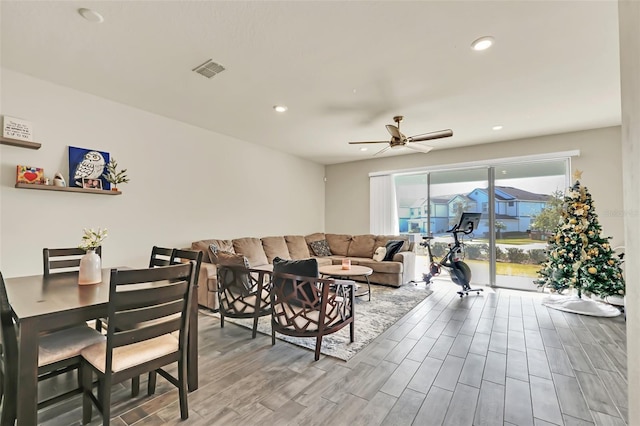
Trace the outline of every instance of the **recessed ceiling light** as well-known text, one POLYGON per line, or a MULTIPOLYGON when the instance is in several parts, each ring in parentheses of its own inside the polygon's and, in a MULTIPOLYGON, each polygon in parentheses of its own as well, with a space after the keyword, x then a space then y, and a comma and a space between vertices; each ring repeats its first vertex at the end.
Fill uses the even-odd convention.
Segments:
POLYGON ((476 39, 471 45, 472 50, 480 51, 485 50, 491 47, 494 43, 494 38, 490 36, 487 36, 476 39))
POLYGON ((365 147, 361 147, 360 150, 361 151, 366 151, 369 149, 365 147))
POLYGON ((276 105, 272 108, 277 112, 278 112, 282 113, 287 111, 288 109, 289 108, 283 105, 276 105))
POLYGON ((503 170, 500 172, 504 175, 506 175, 508 173, 507 170, 503 170))
POLYGON ((104 17, 99 13, 93 10, 86 8, 80 8, 79 10, 78 8, 78 13, 85 19, 90 22, 95 23, 100 23, 104 22, 104 17))
POLYGON ((503 126, 499 125, 495 125, 497 126, 493 126, 492 129, 492 130, 496 131, 504 129, 503 128, 503 126))

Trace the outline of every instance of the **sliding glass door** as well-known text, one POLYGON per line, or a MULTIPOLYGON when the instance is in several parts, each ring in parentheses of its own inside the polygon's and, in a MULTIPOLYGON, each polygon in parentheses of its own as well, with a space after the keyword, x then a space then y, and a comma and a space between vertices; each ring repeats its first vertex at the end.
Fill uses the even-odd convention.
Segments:
MULTIPOLYGON (((545 257, 546 240, 558 222, 561 197, 568 184, 569 159, 506 163, 474 168, 464 168, 399 175, 394 176, 399 228, 400 232, 410 234, 415 242, 421 241, 423 235, 433 235, 432 246, 435 257, 443 256, 452 240, 451 234, 447 232, 459 218, 461 212, 478 212, 482 214, 479 227, 473 234, 465 238, 465 261, 472 270, 472 284, 481 284, 520 289, 535 290, 533 282, 537 275, 538 265, 545 257)), ((421 276, 428 264, 424 248, 419 247, 417 275, 421 276)))
POLYGON ((479 228, 467 237, 459 233, 459 238, 464 238, 465 250, 465 261, 471 269, 472 275, 472 284, 486 284, 490 283, 489 242, 486 237, 489 233, 488 187, 489 181, 489 168, 481 168, 433 172, 428 174, 429 186, 429 209, 428 232, 434 236, 431 244, 435 256, 440 257, 448 251, 449 244, 453 243, 452 233, 447 233, 458 221, 462 212, 481 212, 482 216, 479 228))
POLYGON ((538 287, 532 282, 537 276, 540 262, 547 256, 544 251, 547 245, 547 239, 557 224, 560 217, 559 207, 565 189, 568 185, 567 176, 567 159, 549 161, 506 164, 495 167, 495 183, 496 271, 495 282, 496 286, 528 290, 534 290, 538 287))

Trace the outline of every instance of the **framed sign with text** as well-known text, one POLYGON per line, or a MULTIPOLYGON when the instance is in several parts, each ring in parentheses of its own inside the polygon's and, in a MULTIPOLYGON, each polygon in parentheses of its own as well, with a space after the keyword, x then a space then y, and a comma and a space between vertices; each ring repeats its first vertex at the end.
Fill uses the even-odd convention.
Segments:
POLYGON ((3 137, 16 140, 32 142, 33 140, 33 127, 31 122, 24 120, 7 116, 3 116, 3 131, 2 135, 3 137))

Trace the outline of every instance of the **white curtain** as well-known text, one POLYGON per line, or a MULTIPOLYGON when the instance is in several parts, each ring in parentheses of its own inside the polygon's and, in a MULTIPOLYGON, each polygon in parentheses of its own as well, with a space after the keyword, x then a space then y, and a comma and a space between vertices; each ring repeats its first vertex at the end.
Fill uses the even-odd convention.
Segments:
POLYGON ((379 175, 377 176, 370 176, 370 233, 377 235, 399 235, 399 228, 396 195, 394 180, 392 175, 379 175))

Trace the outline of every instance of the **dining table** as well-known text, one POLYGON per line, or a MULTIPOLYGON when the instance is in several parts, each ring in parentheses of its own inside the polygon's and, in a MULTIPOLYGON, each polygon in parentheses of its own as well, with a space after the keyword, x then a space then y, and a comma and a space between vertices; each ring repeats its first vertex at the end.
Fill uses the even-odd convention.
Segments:
MULTIPOLYGON (((37 425, 37 409, 38 359, 39 337, 41 333, 51 331, 107 316, 111 268, 103 268, 101 283, 87 285, 78 285, 78 272, 65 272, 46 275, 39 275, 5 278, 8 300, 19 328, 19 349, 17 404, 17 425, 37 425)), ((198 320, 197 289, 194 287, 188 334, 188 353, 187 370, 188 391, 196 390, 198 386, 198 320)))

